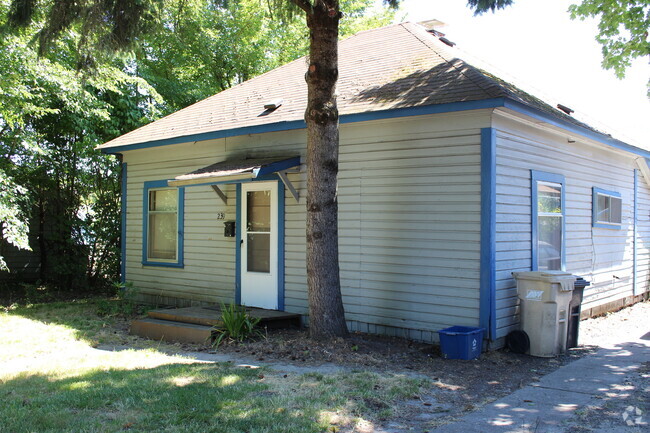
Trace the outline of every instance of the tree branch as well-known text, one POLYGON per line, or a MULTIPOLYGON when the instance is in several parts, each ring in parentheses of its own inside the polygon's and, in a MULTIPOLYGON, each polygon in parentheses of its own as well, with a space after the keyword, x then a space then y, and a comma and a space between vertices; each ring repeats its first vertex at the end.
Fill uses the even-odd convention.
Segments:
POLYGON ((311 14, 313 11, 313 6, 309 0, 289 0, 293 3, 308 14, 311 14))

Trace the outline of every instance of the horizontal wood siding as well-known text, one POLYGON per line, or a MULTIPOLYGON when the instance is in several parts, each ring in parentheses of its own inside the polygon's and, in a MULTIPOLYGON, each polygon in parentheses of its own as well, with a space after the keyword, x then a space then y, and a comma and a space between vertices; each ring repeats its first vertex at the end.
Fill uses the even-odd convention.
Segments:
MULTIPOLYGON (((632 294, 634 211, 634 161, 631 155, 571 138, 578 142, 568 142, 567 136, 544 130, 506 118, 497 116, 494 121, 497 132, 497 294, 496 298, 497 316, 497 338, 504 336, 517 325, 518 301, 515 281, 510 274, 514 271, 531 271, 531 169, 563 175, 565 179, 566 208, 565 212, 566 270, 583 277, 592 283, 585 291, 583 309, 594 307, 632 294), (623 206, 622 228, 617 230, 592 227, 592 187, 615 191, 621 194, 623 206)), ((639 235, 649 239, 648 233, 643 234, 639 230, 639 235)))
MULTIPOLYGON (((431 332, 450 325, 478 325, 479 306, 480 198, 480 129, 490 125, 489 110, 473 112, 347 124, 341 126, 339 181, 339 224, 341 279, 346 315, 352 329, 409 336, 429 340, 437 337, 431 332)), ((245 136, 125 152, 124 160, 129 166, 127 216, 127 279, 147 294, 190 299, 199 302, 232 301, 234 296, 235 268, 235 238, 223 238, 223 223, 214 219, 217 212, 226 212, 226 220, 235 220, 235 186, 227 186, 228 206, 224 205, 210 187, 187 187, 185 191, 185 266, 182 270, 141 265, 142 243, 142 188, 145 181, 171 178, 221 160, 246 156, 305 155, 305 131, 290 131, 245 136)), ((289 174, 300 195, 299 203, 285 190, 285 310, 307 314, 305 259, 306 176, 303 165, 301 172, 289 174)))
POLYGON ((126 278, 147 295, 169 298, 184 298, 196 303, 233 302, 235 292, 235 238, 224 238, 224 221, 234 221, 236 217, 236 185, 225 185, 219 186, 229 199, 226 206, 210 186, 194 186, 185 188, 184 239, 184 268, 180 269, 142 265, 142 215, 144 182, 154 180, 169 179, 219 161, 247 157, 250 149, 241 145, 242 140, 255 149, 255 156, 298 155, 302 146, 302 139, 296 132, 283 134, 282 141, 285 145, 278 153, 278 133, 266 135, 267 141, 262 141, 259 136, 241 137, 182 144, 153 149, 125 152, 124 160, 129 166, 127 185, 127 257, 126 278), (225 212, 225 220, 216 220, 217 212, 225 212))
POLYGON ((637 236, 636 240, 637 262, 637 273, 635 295, 640 295, 650 290, 650 179, 645 179, 639 170, 638 174, 637 197, 637 236))
POLYGON ((480 115, 428 116, 421 119, 403 119, 380 123, 344 125, 341 130, 339 190, 342 287, 347 319, 356 323, 352 328, 365 331, 367 322, 384 333, 428 340, 438 337, 431 332, 452 325, 477 326, 479 305, 480 201, 480 128, 489 124, 489 117, 484 113, 480 115))

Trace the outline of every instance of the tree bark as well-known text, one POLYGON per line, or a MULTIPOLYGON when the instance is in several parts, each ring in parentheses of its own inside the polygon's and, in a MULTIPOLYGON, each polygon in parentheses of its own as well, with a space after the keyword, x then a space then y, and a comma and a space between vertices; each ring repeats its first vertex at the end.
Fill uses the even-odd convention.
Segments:
POLYGON ((338 128, 338 114, 335 92, 338 75, 338 29, 340 14, 337 0, 315 0, 307 12, 307 24, 310 30, 310 47, 309 66, 306 76, 308 88, 308 103, 305 115, 307 127, 307 227, 306 231, 307 247, 307 273, 311 336, 317 340, 348 335, 341 294, 338 257, 338 215, 337 192, 338 156, 339 133, 338 128))

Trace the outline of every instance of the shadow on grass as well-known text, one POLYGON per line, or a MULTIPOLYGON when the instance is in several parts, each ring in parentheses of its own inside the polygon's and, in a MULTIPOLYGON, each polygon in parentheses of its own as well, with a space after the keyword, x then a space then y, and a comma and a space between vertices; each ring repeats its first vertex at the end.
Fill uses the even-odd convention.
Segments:
POLYGON ((71 336, 92 346, 99 343, 112 343, 112 341, 102 342, 102 337, 118 338, 120 329, 126 334, 131 318, 112 316, 98 316, 98 306, 102 303, 121 302, 117 300, 102 298, 92 298, 80 300, 29 305, 12 308, 6 311, 7 315, 20 317, 44 324, 60 325, 71 330, 71 336))
POLYGON ((233 368, 217 364, 171 364, 153 368, 130 370, 96 370, 71 377, 61 378, 44 375, 23 375, 17 378, 0 382, 0 398, 4 402, 0 408, 1 431, 16 432, 58 432, 62 431, 107 432, 119 431, 192 432, 320 432, 325 428, 318 423, 318 410, 331 409, 296 397, 290 392, 280 394, 268 386, 259 371, 233 368))

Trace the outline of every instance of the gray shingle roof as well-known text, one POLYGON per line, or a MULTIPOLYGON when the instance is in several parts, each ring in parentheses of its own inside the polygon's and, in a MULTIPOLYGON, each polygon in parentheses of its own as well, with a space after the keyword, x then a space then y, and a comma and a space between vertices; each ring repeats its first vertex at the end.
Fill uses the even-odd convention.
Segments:
MULTIPOLYGON (((447 46, 422 26, 412 23, 403 23, 361 32, 341 42, 339 48, 339 80, 337 88, 339 114, 344 115, 392 109, 506 97, 541 110, 582 127, 593 129, 504 81, 457 58, 447 46)), ((304 76, 307 67, 306 58, 301 58, 231 88, 99 146, 104 149, 232 129, 299 120, 303 119, 306 106, 307 91, 304 76), (283 99, 283 105, 264 116, 264 103, 278 98, 283 99)))

